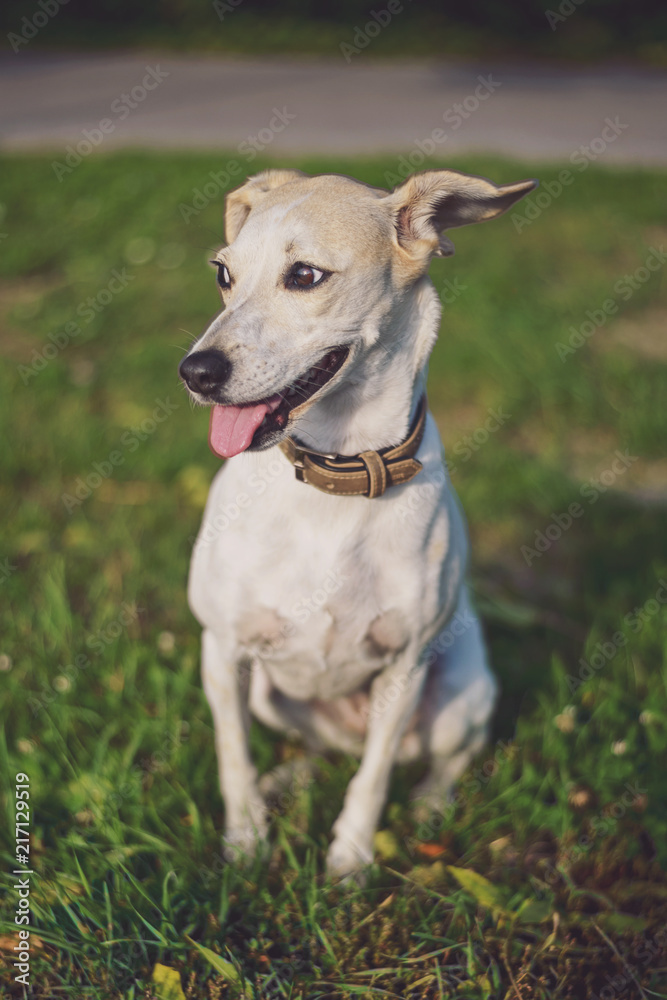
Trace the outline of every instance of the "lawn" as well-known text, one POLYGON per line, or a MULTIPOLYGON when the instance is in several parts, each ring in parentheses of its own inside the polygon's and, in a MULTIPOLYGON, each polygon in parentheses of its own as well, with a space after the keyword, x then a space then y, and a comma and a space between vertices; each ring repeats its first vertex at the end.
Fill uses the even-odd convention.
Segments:
MULTIPOLYGON (((478 157, 447 164, 507 182, 538 175, 542 194, 492 224, 455 231, 456 257, 432 263, 431 275, 447 304, 430 371, 429 396, 471 529, 472 582, 503 691, 491 740, 464 778, 443 823, 416 823, 407 794, 418 773, 396 770, 367 887, 342 889, 325 881, 322 856, 355 762, 339 755, 321 761, 318 781, 286 794, 274 816, 270 855, 242 870, 220 860, 222 819, 211 720, 198 675, 199 630, 186 605, 187 560, 217 463, 206 445, 207 414, 190 407, 175 374, 182 352, 217 309, 217 289, 206 259, 222 239, 223 187, 209 176, 229 166, 228 155, 121 154, 90 157, 57 180, 49 157, 8 157, 1 163, 0 406, 4 429, 1 453, 0 642, 2 810, 1 978, 8 996, 27 996, 14 979, 16 891, 15 786, 30 781, 31 974, 34 998, 398 997, 533 998, 667 996, 667 669, 664 656, 667 597, 666 501, 667 178, 657 173, 572 168, 573 181, 557 193, 560 165, 546 168, 478 157)), ((306 171, 340 171, 381 186, 396 161, 299 161, 306 171)), ((300 747, 255 725, 251 740, 260 771, 301 753, 300 747)))

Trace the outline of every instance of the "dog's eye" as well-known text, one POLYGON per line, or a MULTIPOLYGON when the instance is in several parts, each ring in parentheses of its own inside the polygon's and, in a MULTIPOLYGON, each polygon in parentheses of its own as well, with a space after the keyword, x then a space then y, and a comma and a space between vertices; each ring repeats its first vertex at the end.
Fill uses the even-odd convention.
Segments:
POLYGON ((317 284, 324 278, 325 274, 323 271, 304 264, 297 264, 290 273, 287 280, 287 287, 307 287, 317 284))
POLYGON ((220 261, 215 259, 210 262, 217 268, 217 282, 221 289, 228 289, 231 285, 231 280, 229 272, 226 266, 220 261))

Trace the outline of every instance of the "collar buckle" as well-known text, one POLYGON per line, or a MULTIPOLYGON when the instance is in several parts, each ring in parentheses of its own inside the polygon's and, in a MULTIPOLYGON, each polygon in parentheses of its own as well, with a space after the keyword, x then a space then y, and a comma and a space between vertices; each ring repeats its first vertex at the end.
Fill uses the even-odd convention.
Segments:
POLYGON ((296 480, 300 482, 305 482, 304 474, 305 470, 305 465, 303 459, 303 452, 297 450, 297 452, 293 464, 296 480))

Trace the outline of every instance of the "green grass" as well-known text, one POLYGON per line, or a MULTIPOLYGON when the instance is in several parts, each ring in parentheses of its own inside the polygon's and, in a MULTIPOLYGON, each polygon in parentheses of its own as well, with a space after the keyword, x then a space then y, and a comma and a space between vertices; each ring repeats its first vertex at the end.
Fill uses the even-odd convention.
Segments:
MULTIPOLYGON (((216 284, 204 260, 221 238, 222 193, 186 225, 179 210, 228 159, 224 156, 126 154, 89 158, 58 184, 48 159, 13 157, 3 161, 0 197, 6 206, 0 267, 0 410, 2 414, 0 564, 3 862, 0 941, 7 995, 21 996, 8 963, 14 941, 14 775, 30 775, 32 841, 33 997, 146 997, 156 962, 178 970, 187 997, 309 997, 626 997, 653 996, 667 996, 667 862, 665 605, 667 570, 665 539, 665 267, 661 266, 627 298, 616 284, 667 242, 666 177, 657 173, 585 171, 528 226, 505 219, 454 233, 457 255, 431 266, 437 287, 467 286, 445 309, 442 333, 432 360, 429 392, 469 521, 473 545, 472 578, 503 692, 491 742, 462 779, 456 805, 441 826, 418 825, 406 803, 415 773, 397 769, 377 846, 377 859, 367 888, 342 891, 322 875, 327 838, 355 763, 340 756, 322 761, 320 780, 289 795, 273 821, 270 856, 244 870, 219 861, 222 820, 210 717, 198 676, 199 629, 187 610, 185 588, 189 551, 216 462, 206 446, 206 413, 190 409, 175 373, 183 349, 217 309, 216 284), (578 350, 561 361, 555 348, 609 297, 620 307, 578 350), (583 511, 547 550, 525 560, 520 547, 527 547, 574 503, 583 511), (62 499, 116 451, 112 475, 68 511, 62 499), (86 299, 102 304, 115 268, 127 283, 88 320, 86 299), (501 427, 483 441, 488 408, 504 413, 501 427), (50 343, 49 333, 62 345, 40 370, 30 367, 50 343), (177 409, 150 428, 158 399, 177 409), (234 964, 216 971, 199 944, 234 964), (611 474, 616 449, 637 460, 611 474), (589 485, 604 473, 605 492, 589 485)), ((559 170, 477 158, 452 164, 506 182, 533 175, 550 182, 559 170)), ((307 171, 337 170, 380 185, 393 161, 300 161, 307 171)), ((301 750, 256 726, 251 741, 261 771, 301 750)))

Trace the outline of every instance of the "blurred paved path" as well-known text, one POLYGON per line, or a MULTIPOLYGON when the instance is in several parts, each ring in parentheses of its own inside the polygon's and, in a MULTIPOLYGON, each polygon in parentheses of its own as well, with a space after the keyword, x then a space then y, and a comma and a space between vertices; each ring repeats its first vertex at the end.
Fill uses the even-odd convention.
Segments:
POLYGON ((359 155, 387 151, 419 158, 418 145, 443 157, 463 151, 482 151, 536 159, 567 159, 582 146, 590 148, 585 158, 628 164, 667 164, 667 73, 629 69, 585 69, 512 64, 444 61, 440 64, 376 63, 361 53, 349 65, 343 60, 249 60, 226 57, 140 54, 54 55, 25 50, 0 56, 0 83, 4 98, 0 112, 0 147, 7 149, 49 148, 64 155, 66 145, 81 143, 87 128, 105 149, 122 146, 239 150, 249 158, 251 146, 270 147, 271 154, 337 153, 359 155))

